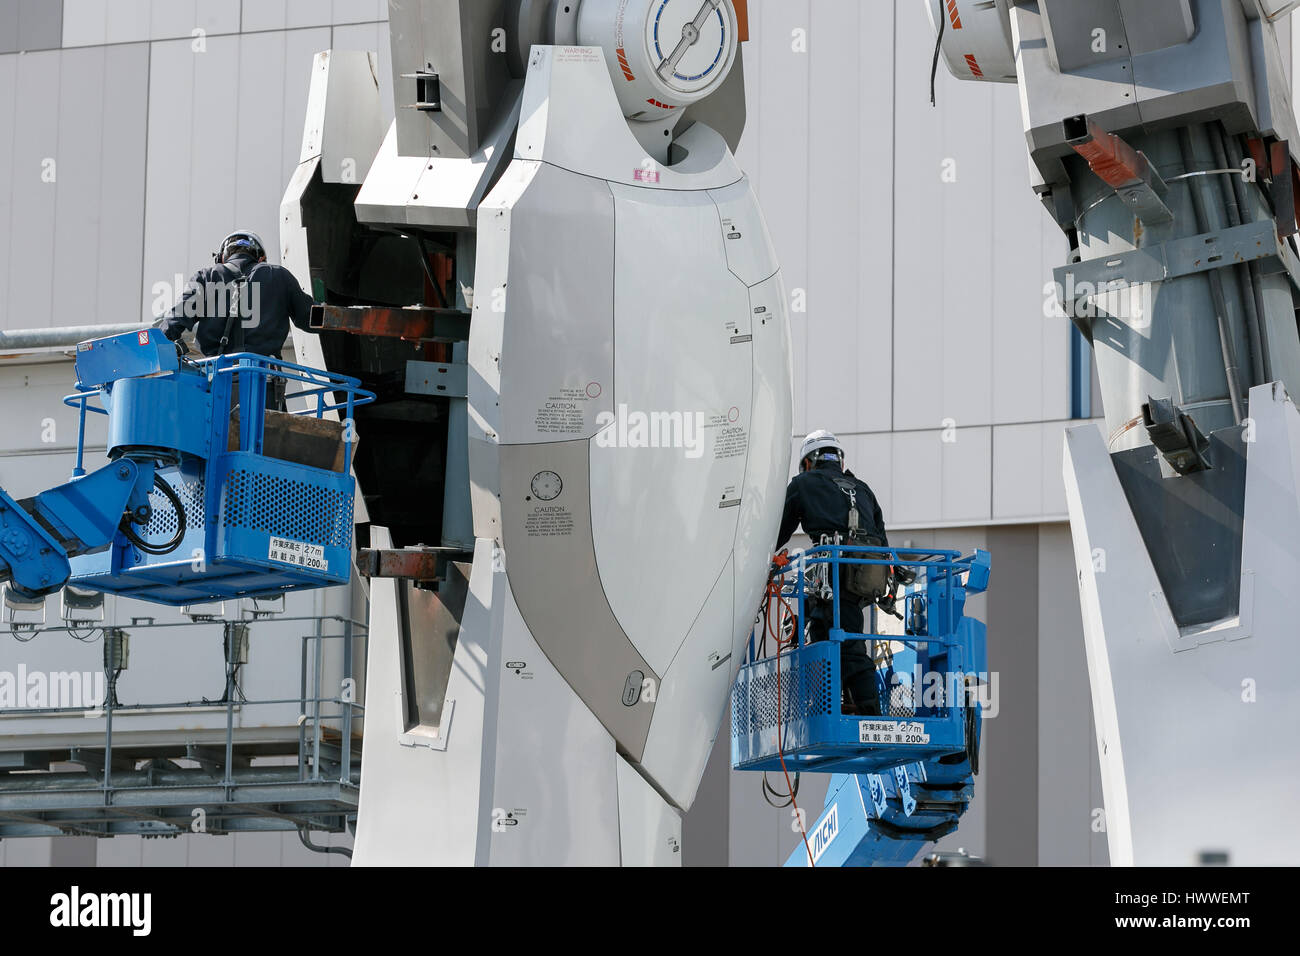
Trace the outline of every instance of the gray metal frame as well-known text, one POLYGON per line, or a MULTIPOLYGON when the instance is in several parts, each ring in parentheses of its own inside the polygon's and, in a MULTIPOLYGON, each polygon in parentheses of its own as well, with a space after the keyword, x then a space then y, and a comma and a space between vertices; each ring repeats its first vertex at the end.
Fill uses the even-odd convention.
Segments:
MULTIPOLYGON (((0 753, 0 838, 70 835, 114 836, 119 835, 175 836, 192 831, 213 834, 282 830, 342 832, 355 822, 360 783, 360 740, 353 741, 353 722, 365 714, 362 702, 322 696, 324 641, 343 640, 342 678, 354 678, 354 637, 368 638, 365 624, 341 616, 281 618, 277 621, 312 621, 315 633, 301 635, 300 693, 297 698, 235 701, 232 667, 227 662, 226 725, 224 745, 210 746, 183 742, 142 747, 114 745, 113 715, 162 707, 211 710, 212 703, 188 701, 114 706, 111 692, 105 702, 105 728, 102 747, 0 753), (297 746, 240 740, 234 725, 235 709, 297 702, 300 708, 297 746), (330 740, 324 723, 339 721, 338 740, 330 740), (197 809, 203 809, 203 829, 194 828, 197 809), (253 760, 279 759, 283 763, 253 766, 253 760), (77 764, 81 771, 55 769, 56 764, 77 764), (339 633, 325 633, 326 621, 338 625, 339 633)), ((130 628, 197 626, 211 621, 159 624, 136 618, 130 628)), ((83 711, 71 708, 42 708, 11 713, 84 715, 83 711)), ((74 625, 44 631, 85 630, 74 625)), ((260 620, 241 622, 255 627, 260 620)))

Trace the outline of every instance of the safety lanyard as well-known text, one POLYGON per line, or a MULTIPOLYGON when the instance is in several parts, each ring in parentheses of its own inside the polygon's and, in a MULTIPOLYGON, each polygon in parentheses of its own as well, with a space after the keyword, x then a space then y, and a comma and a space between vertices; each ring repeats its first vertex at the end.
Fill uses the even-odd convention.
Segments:
POLYGON ((860 518, 856 503, 856 489, 851 483, 837 479, 833 479, 842 492, 849 498, 850 505, 848 515, 848 527, 851 538, 857 538, 860 530, 860 518))
MULTIPOLYGON (((236 275, 233 281, 233 290, 227 301, 227 317, 219 345, 219 355, 225 355, 229 345, 230 337, 236 318, 240 318, 242 294, 242 290, 249 283, 249 277, 237 268, 232 266, 228 263, 221 263, 225 269, 234 269, 236 275)), ((243 338, 241 325, 241 347, 243 338)))

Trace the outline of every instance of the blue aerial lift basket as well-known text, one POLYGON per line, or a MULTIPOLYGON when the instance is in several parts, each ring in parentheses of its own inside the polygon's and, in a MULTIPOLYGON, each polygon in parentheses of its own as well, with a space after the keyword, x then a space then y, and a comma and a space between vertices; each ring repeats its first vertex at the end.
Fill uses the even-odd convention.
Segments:
POLYGON ((986 672, 983 622, 963 616, 967 592, 984 590, 989 572, 989 555, 983 551, 964 559, 952 551, 825 545, 800 554, 777 573, 782 597, 801 626, 807 620, 809 579, 821 573, 828 589, 838 596, 840 569, 846 565, 884 564, 920 572, 901 598, 909 613, 907 635, 848 634, 841 628, 839 600, 834 601, 828 641, 797 645, 780 653, 758 658, 752 641, 749 661, 739 669, 732 696, 732 762, 735 769, 868 773, 964 751, 970 741, 970 685, 986 672), (903 646, 891 655, 890 669, 876 671, 884 713, 875 717, 842 713, 840 643, 851 640, 889 641, 903 646), (904 682, 915 673, 934 675, 930 691, 904 682), (897 703, 899 687, 905 687, 905 704, 897 703))
MULTIPOLYGON (((986 590, 991 556, 982 550, 963 558, 959 552, 867 546, 821 545, 775 563, 759 628, 733 686, 731 755, 734 769, 778 773, 793 782, 801 772, 831 773, 825 806, 786 865, 905 865, 921 846, 952 831, 973 797, 973 776, 977 772, 983 694, 988 679, 983 622, 965 616, 966 595, 986 590), (865 565, 889 565, 904 611, 902 633, 884 634, 877 631, 877 607, 868 610, 866 634, 846 633, 840 618, 841 578, 846 568, 865 565), (842 703, 841 649, 845 641, 868 641, 882 711, 878 716, 846 712, 842 703), (811 613, 828 616, 825 641, 804 644, 806 624, 811 613)), ((764 786, 777 797, 795 799, 764 786)))
POLYGON ((125 524, 107 548, 72 557, 70 584, 167 605, 184 605, 347 583, 351 574, 354 484, 351 469, 354 406, 374 400, 354 379, 259 355, 242 353, 183 363, 158 330, 145 330, 80 344, 76 361, 77 393, 63 400, 81 411, 75 477, 82 475, 87 413, 106 414, 109 419, 109 459, 136 463, 153 471, 147 522, 138 528, 125 524), (293 414, 265 409, 269 383, 285 381, 288 401, 307 408, 293 414), (336 411, 341 422, 325 417, 336 411))

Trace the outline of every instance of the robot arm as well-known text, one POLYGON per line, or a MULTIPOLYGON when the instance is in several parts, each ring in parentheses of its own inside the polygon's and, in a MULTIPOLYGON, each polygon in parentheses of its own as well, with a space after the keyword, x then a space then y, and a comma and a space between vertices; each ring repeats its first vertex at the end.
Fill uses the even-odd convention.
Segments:
POLYGON ((1068 258, 1054 273, 1060 307, 1092 349, 1106 413, 1104 431, 1087 425, 1066 430, 1063 476, 1072 526, 1112 864, 1185 864, 1208 846, 1230 850, 1233 863, 1266 864, 1295 854, 1297 835, 1266 833, 1249 819, 1220 819, 1214 808, 1247 798, 1261 786, 1293 786, 1300 773, 1294 760, 1260 775, 1276 746, 1275 729, 1297 705, 1293 691, 1262 707, 1241 708, 1237 674, 1248 657, 1279 673, 1294 668, 1300 498, 1294 468, 1300 417, 1290 396, 1300 395, 1300 342, 1294 313, 1300 298, 1300 260, 1296 255, 1299 133, 1275 24, 1300 5, 1286 0, 1039 0, 1028 3, 927 0, 946 64, 959 80, 1017 82, 1034 190, 1068 240, 1068 258), (1233 784, 1202 803, 1192 796, 1180 810, 1215 822, 1192 833, 1169 817, 1167 794, 1192 792, 1207 773, 1233 784), (1154 729, 1169 714, 1180 714, 1177 740, 1154 729))

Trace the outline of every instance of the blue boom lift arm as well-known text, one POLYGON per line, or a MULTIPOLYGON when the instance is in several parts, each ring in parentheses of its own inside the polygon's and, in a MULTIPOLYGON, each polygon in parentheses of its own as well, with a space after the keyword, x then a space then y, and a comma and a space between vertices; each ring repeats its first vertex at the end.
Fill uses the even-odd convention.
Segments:
POLYGON ((17 502, 0 488, 0 582, 7 582, 11 590, 23 600, 35 600, 64 588, 71 574, 71 558, 107 547, 120 533, 125 523, 147 524, 153 514, 147 493, 154 483, 155 469, 152 463, 122 459, 28 499, 17 502))

